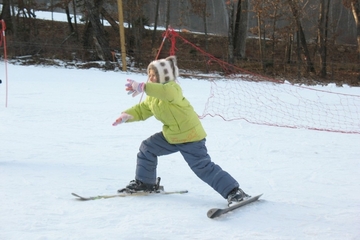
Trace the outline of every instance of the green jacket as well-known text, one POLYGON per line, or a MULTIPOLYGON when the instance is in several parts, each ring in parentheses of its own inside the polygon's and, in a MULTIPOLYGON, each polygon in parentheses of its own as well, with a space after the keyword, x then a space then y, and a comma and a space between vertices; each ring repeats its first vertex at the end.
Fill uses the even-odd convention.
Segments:
POLYGON ((171 81, 164 84, 154 83, 146 83, 145 88, 145 92, 147 95, 146 99, 142 102, 124 111, 125 112, 135 117, 127 122, 142 121, 152 116, 163 123, 163 127, 162 131, 167 141, 172 144, 200 141, 206 137, 206 133, 197 115, 189 101, 183 96, 181 87, 174 81, 171 81))

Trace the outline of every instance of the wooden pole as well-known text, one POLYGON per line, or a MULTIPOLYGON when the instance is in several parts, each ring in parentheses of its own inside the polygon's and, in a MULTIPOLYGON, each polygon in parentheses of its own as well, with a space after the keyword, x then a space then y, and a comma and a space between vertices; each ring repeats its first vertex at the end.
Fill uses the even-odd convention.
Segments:
POLYGON ((123 15, 122 0, 118 0, 118 6, 119 24, 120 42, 121 49, 122 63, 122 69, 123 71, 127 71, 126 55, 125 38, 124 24, 123 15))

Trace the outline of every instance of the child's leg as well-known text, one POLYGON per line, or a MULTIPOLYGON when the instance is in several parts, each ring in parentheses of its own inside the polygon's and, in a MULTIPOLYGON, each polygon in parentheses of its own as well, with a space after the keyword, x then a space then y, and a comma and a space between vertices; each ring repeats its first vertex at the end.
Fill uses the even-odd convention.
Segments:
POLYGON ((136 174, 135 178, 140 181, 144 183, 151 184, 155 184, 156 180, 156 171, 158 160, 157 156, 167 155, 178 151, 176 145, 169 144, 166 140, 161 131, 151 136, 147 139, 142 142, 137 155, 137 159, 136 174))
POLYGON ((207 152, 207 149, 205 145, 205 139, 197 142, 181 144, 177 145, 181 153, 188 164, 195 174, 201 179, 209 185, 221 195, 226 199, 230 191, 239 186, 238 182, 228 173, 220 168, 221 167, 212 162, 210 157, 207 152))

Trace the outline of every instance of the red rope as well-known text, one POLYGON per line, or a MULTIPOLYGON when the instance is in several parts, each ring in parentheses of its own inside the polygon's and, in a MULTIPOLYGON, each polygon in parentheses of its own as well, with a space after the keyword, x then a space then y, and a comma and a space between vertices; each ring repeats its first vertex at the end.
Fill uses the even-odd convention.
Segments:
POLYGON ((174 30, 174 29, 169 26, 166 30, 162 35, 163 39, 161 44, 158 50, 157 55, 155 59, 156 60, 157 60, 161 52, 166 39, 168 38, 171 44, 170 50, 169 53, 170 57, 171 55, 175 55, 176 45, 176 38, 178 35, 174 30))
POLYGON ((208 53, 199 47, 189 41, 177 33, 172 29, 171 30, 171 37, 168 38, 173 40, 172 41, 172 49, 171 49, 174 53, 175 45, 175 40, 171 38, 176 38, 176 37, 180 38, 183 42, 189 45, 190 45, 198 51, 203 55, 206 62, 206 64, 210 65, 213 63, 217 63, 223 70, 225 74, 226 75, 230 75, 239 72, 247 74, 254 76, 252 81, 257 81, 260 79, 265 79, 272 82, 283 83, 283 81, 282 81, 258 74, 249 71, 238 67, 228 63, 228 62, 223 61, 208 53))
POLYGON ((177 50, 176 47, 176 37, 178 37, 178 33, 175 32, 173 28, 169 27, 167 30, 168 33, 169 31, 168 37, 171 43, 170 52, 169 50, 170 56, 172 55, 175 55, 175 50, 177 50))
POLYGON ((168 30, 166 30, 162 35, 163 39, 161 44, 158 50, 155 60, 157 60, 159 56, 163 46, 168 35, 168 30))

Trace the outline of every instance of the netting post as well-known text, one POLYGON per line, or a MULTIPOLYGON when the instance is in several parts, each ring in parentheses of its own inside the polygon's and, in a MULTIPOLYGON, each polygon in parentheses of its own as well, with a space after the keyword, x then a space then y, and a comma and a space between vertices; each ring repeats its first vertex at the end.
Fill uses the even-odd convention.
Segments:
POLYGON ((0 31, 1 29, 0 36, 0 46, 3 46, 4 48, 4 54, 5 72, 6 89, 5 106, 6 108, 8 104, 8 80, 7 63, 7 54, 6 37, 5 33, 6 27, 6 25, 4 20, 0 20, 0 31))

